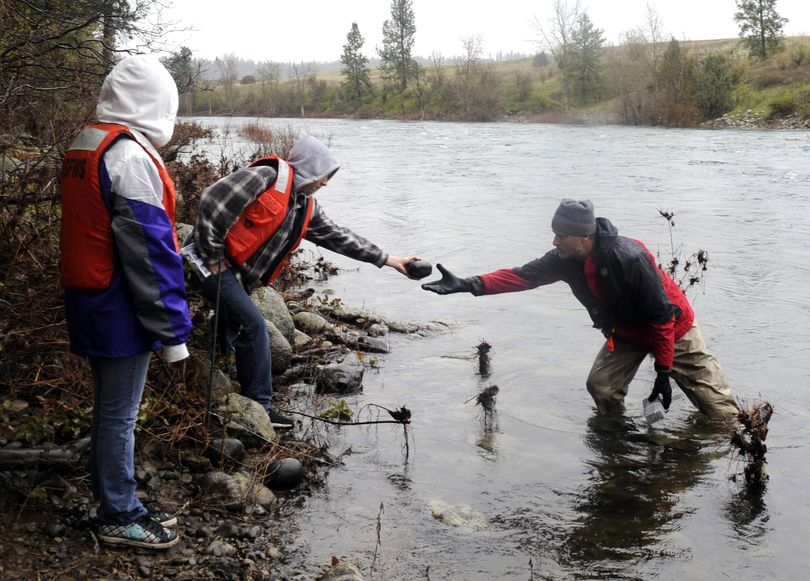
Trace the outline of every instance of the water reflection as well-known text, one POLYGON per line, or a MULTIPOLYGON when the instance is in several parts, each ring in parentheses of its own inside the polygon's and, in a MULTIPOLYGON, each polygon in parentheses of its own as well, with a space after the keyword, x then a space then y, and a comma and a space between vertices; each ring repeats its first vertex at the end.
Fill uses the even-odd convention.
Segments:
POLYGON ((770 529, 768 523, 770 518, 764 498, 765 488, 750 489, 746 487, 733 496, 725 503, 724 514, 731 524, 735 536, 744 544, 753 544, 764 536, 770 529))
POLYGON ((666 431, 638 428, 629 418, 594 415, 589 420, 584 441, 594 455, 585 462, 589 472, 587 484, 581 491, 573 494, 574 524, 563 546, 561 562, 571 567, 577 576, 608 575, 613 578, 633 578, 629 565, 657 558, 680 558, 680 549, 668 548, 666 536, 682 527, 679 521, 687 515, 678 506, 679 497, 711 470, 710 461, 718 455, 716 428, 704 423, 668 426, 666 431))
POLYGON ((479 449, 479 456, 489 461, 496 461, 499 456, 499 449, 497 443, 497 435, 499 432, 497 415, 497 411, 485 411, 479 413, 480 429, 476 444, 479 449))

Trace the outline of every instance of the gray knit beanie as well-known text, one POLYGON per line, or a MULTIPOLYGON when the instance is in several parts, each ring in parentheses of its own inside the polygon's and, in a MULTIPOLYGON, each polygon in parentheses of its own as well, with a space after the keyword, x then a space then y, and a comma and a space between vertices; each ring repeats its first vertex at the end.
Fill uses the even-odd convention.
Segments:
POLYGON ((596 233, 596 225, 593 205, 590 200, 578 200, 563 198, 555 213, 551 224, 553 232, 557 234, 580 236, 588 236, 596 233))

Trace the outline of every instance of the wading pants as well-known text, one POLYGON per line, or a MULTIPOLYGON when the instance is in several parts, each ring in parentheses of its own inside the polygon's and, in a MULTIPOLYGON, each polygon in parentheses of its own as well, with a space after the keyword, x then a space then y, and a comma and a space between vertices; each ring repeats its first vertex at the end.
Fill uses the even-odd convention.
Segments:
MULTIPOLYGON (((673 366, 670 376, 686 395, 696 408, 710 417, 718 419, 735 417, 739 411, 726 377, 716 358, 707 349, 697 324, 693 324, 689 331, 676 342, 673 366)), ((588 377, 586 386, 601 413, 620 413, 625 409, 624 400, 630 383, 648 353, 614 337, 615 350, 610 352, 605 343, 598 353, 588 377)))

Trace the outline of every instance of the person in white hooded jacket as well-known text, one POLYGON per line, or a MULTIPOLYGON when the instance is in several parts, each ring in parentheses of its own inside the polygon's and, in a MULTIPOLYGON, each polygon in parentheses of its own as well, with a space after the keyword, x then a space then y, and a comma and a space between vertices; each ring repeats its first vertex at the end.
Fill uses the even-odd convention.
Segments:
POLYGON ((193 235, 194 252, 205 265, 202 293, 215 304, 219 304, 228 342, 235 351, 237 374, 242 394, 260 403, 266 410, 274 427, 290 428, 294 423, 272 407, 271 347, 263 316, 248 295, 261 284, 268 284, 277 277, 285 260, 303 239, 356 260, 370 263, 380 268, 387 265, 408 277, 407 264, 420 259, 416 256, 402 257, 387 254, 379 247, 348 229, 332 222, 312 195, 326 185, 339 169, 338 163, 326 145, 312 136, 303 136, 294 143, 287 161, 274 157, 264 158, 217 181, 202 193, 193 235))
POLYGON ((173 515, 147 509, 137 497, 134 470, 134 430, 152 352, 171 363, 188 357, 186 345, 191 327, 184 282, 182 263, 174 229, 174 185, 156 148, 165 145, 172 136, 178 104, 178 92, 170 74, 154 55, 137 55, 122 60, 110 72, 102 85, 97 106, 98 123, 85 127, 74 140, 65 155, 60 182, 62 203, 61 270, 71 351, 89 359, 95 387, 90 454, 91 483, 94 496, 99 502, 97 537, 103 542, 162 549, 179 541, 171 526, 177 521, 173 515))

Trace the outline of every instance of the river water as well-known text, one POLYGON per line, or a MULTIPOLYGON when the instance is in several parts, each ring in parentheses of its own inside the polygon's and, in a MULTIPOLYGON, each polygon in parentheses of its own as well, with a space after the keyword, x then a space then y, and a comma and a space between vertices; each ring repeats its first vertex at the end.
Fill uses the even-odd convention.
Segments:
POLYGON ((325 257, 345 270, 316 289, 330 289, 346 303, 399 321, 451 321, 449 330, 424 337, 390 336, 391 350, 366 371, 363 393, 346 399, 355 412, 370 404, 409 408, 414 416, 407 444, 400 425, 312 429, 343 460, 293 517, 297 531, 292 562, 307 572, 341 554, 358 564, 369 578, 392 580, 429 579, 797 579, 806 577, 810 470, 810 356, 810 270, 806 256, 810 233, 810 136, 805 132, 665 129, 547 125, 273 119, 260 122, 327 137, 342 169, 317 198, 331 217, 397 255, 417 254, 463 277, 522 264, 551 249, 550 219, 561 197, 587 198, 626 235, 639 238, 665 261, 706 249, 710 260, 701 285, 689 291, 705 340, 725 368, 738 399, 746 404, 765 399, 776 408, 767 442, 769 483, 761 494, 748 494, 741 482, 742 462, 730 449, 725 429, 700 419, 678 389, 667 418, 650 429, 642 419, 641 400, 652 387, 652 364, 646 361, 630 388, 625 417, 609 420, 597 416, 583 384, 602 339, 564 284, 500 296, 434 295, 390 269, 381 270, 323 251, 325 257), (489 418, 471 398, 490 385, 499 386, 495 414, 489 418), (491 375, 482 378, 474 353, 482 339, 491 345, 491 375), (675 212, 672 231, 658 210, 675 212))

